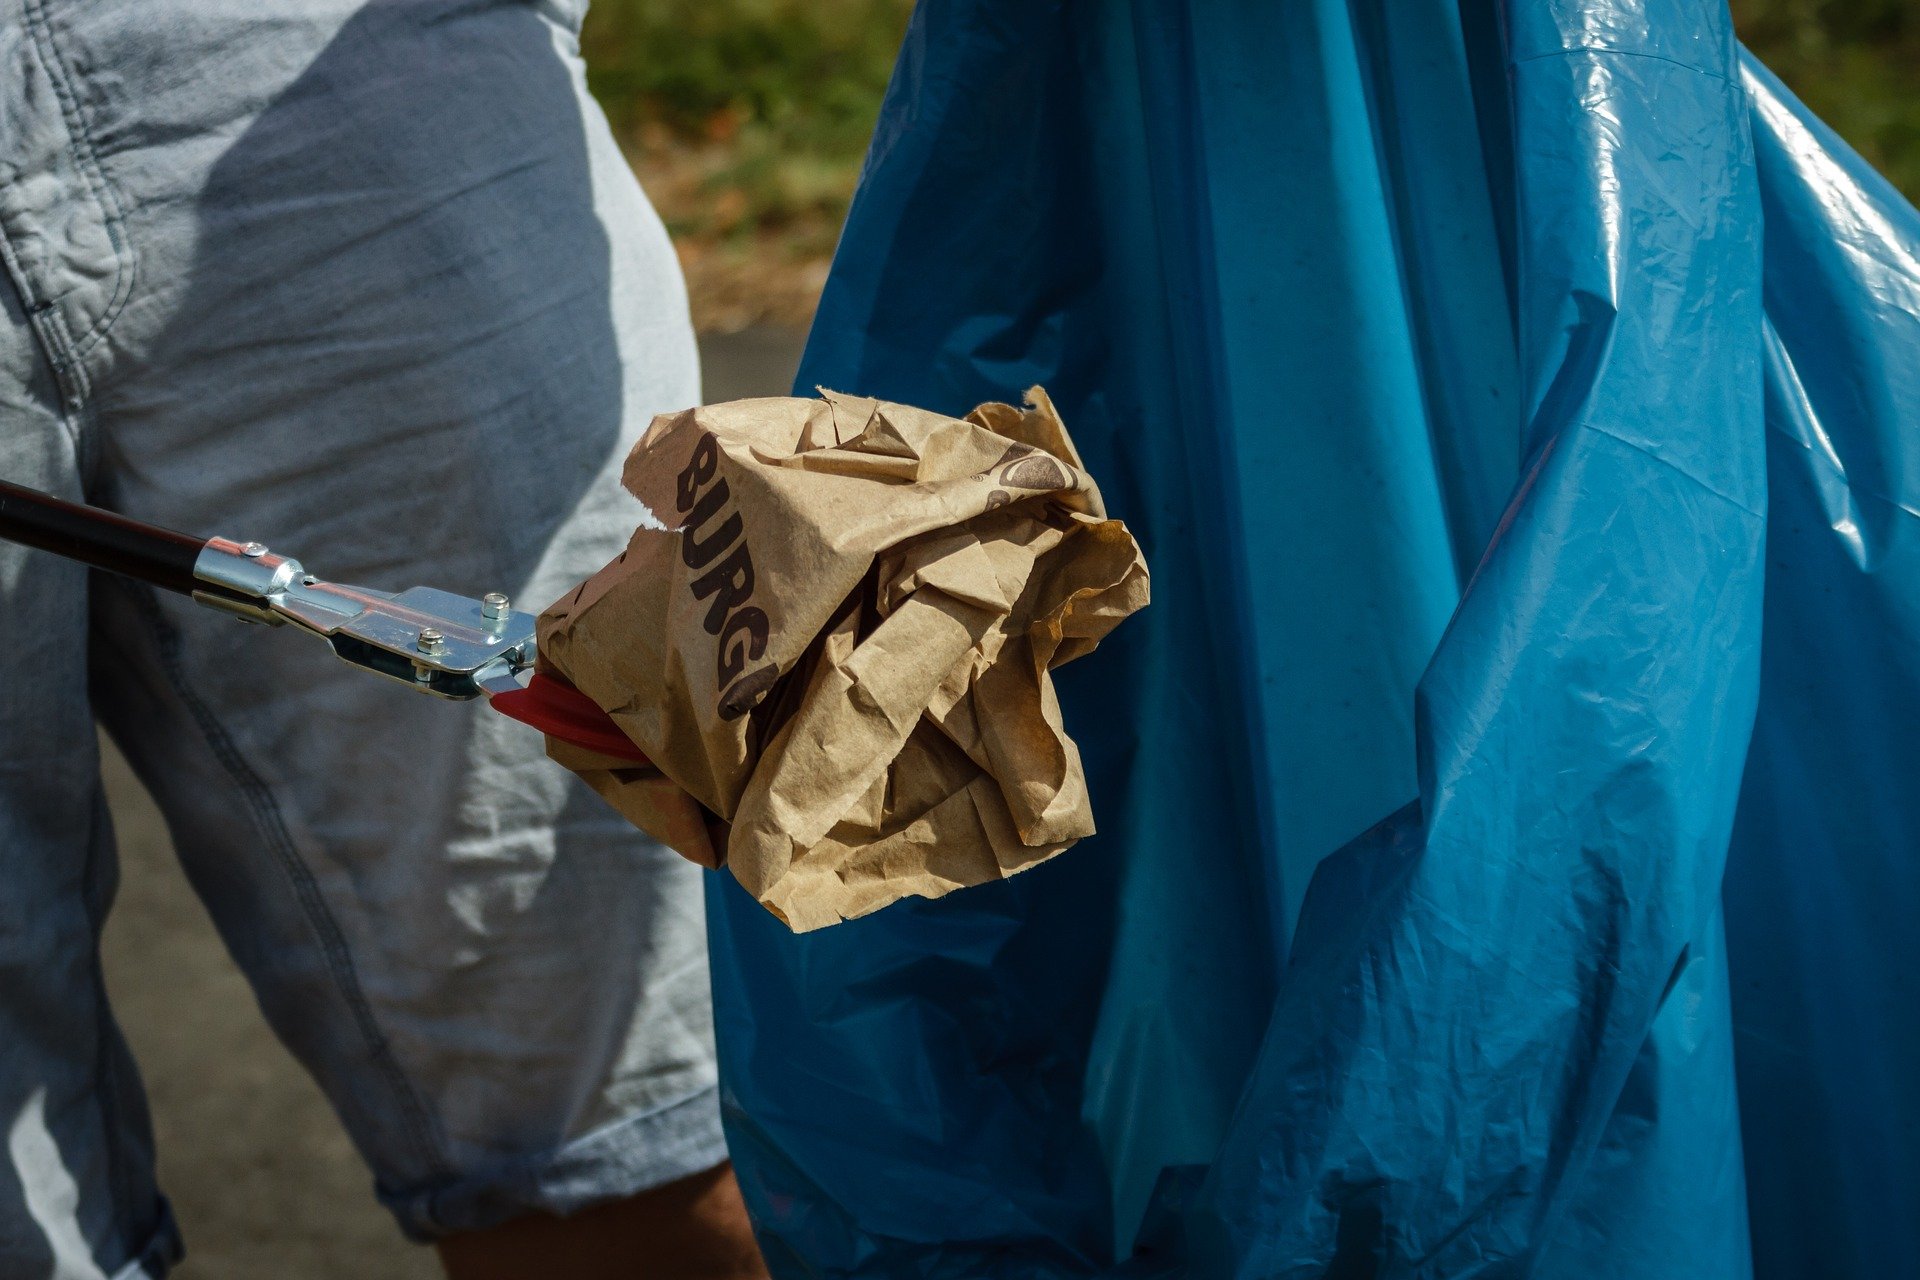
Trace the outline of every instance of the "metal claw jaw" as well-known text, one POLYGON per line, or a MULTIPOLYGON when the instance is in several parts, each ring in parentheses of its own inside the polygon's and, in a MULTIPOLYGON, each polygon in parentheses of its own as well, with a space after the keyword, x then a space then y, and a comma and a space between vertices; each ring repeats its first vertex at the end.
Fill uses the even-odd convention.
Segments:
POLYGON ((479 600, 423 586, 396 593, 321 581, 293 559, 276 555, 260 544, 209 539, 195 563, 195 576, 208 587, 194 592, 194 600, 248 621, 273 625, 289 623, 325 639, 342 660, 441 698, 468 700, 520 686, 535 662, 535 615, 512 610, 506 597, 494 592, 479 600))

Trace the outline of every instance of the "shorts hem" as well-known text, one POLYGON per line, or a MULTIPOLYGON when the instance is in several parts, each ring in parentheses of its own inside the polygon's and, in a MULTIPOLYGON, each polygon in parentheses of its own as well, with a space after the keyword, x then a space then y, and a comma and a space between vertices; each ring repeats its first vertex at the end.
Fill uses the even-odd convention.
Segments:
POLYGON ((170 1206, 162 1196, 160 1204, 160 1220, 138 1253, 110 1276, 107 1280, 164 1280, 168 1274, 185 1256, 183 1241, 170 1206))
POLYGON ((380 1190, 378 1195, 410 1239, 427 1243, 452 1234, 486 1229, 529 1213, 543 1212, 562 1216, 661 1186, 715 1167, 728 1158, 720 1120, 717 1084, 711 1084, 684 1098, 604 1126, 549 1153, 515 1159, 435 1185, 399 1191, 380 1190))

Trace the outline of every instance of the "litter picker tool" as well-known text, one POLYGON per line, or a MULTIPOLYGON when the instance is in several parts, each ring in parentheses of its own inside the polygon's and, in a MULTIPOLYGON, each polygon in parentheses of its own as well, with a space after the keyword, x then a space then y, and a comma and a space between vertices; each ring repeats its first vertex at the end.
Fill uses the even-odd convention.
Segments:
POLYGON ((507 595, 495 592, 477 599, 418 585, 395 593, 322 580, 293 558, 275 553, 260 542, 192 536, 0 481, 0 537, 183 595, 248 623, 291 626, 322 640, 345 662, 429 696, 452 700, 487 698, 494 709, 557 738, 606 755, 644 763, 646 758, 592 700, 558 678, 535 671, 535 615, 513 609, 507 595))

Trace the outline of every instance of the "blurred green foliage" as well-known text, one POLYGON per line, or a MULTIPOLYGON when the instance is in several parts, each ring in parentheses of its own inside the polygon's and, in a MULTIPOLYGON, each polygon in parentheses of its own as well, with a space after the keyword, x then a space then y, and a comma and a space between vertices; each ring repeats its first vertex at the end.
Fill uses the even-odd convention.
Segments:
POLYGON ((1818 114, 1912 199, 1920 197, 1920 0, 1733 0, 1737 28, 1750 48, 1818 114))
MULTIPOLYGON (((676 147, 697 158, 680 166, 697 172, 679 199, 667 193, 663 208, 676 231, 697 235, 787 228, 802 241, 830 237, 845 208, 913 0, 594 0, 583 39, 592 86, 630 146, 659 154, 676 147)), ((1742 38, 1814 109, 1910 195, 1920 194, 1920 0, 1732 0, 1742 38)))
MULTIPOLYGON (((845 209, 911 9, 913 0, 593 0, 582 42, 592 88, 628 144, 659 149, 676 143, 702 151, 701 184, 719 203, 720 229, 804 224, 825 215, 835 227, 845 209)), ((686 209, 675 220, 700 222, 686 209)))

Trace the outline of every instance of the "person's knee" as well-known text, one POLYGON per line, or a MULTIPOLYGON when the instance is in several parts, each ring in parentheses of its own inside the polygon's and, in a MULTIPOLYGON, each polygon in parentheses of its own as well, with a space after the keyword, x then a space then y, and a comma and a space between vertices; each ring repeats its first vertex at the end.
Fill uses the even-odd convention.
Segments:
POLYGON ((765 1280, 767 1272, 755 1244, 742 1198, 730 1164, 724 1163, 710 1170, 566 1217, 541 1214, 528 1215, 490 1229, 453 1236, 439 1243, 439 1252, 449 1280, 529 1280, 563 1274, 573 1280, 765 1280))

